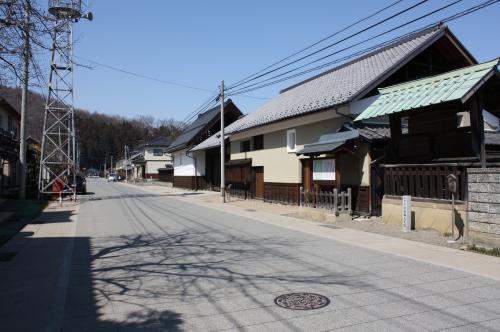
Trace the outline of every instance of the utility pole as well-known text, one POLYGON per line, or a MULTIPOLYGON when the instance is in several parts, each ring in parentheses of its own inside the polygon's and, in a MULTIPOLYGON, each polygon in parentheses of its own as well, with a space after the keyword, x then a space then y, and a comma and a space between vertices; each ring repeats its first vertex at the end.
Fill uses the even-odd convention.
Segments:
POLYGON ((113 172, 113 157, 111 154, 111 161, 110 168, 110 172, 113 172))
POLYGON ((126 144, 124 147, 124 160, 125 164, 124 165, 126 176, 126 183, 128 183, 128 165, 127 150, 128 148, 126 144))
POLYGON ((107 159, 105 156, 104 163, 104 178, 107 179, 107 159))
POLYGON ((226 203, 225 192, 225 148, 224 125, 224 82, 222 79, 221 83, 220 94, 221 109, 220 112, 221 135, 220 139, 221 141, 221 145, 220 149, 221 155, 221 178, 220 182, 221 190, 221 195, 222 203, 226 203))
POLYGON ((30 36, 29 32, 30 26, 30 5, 28 1, 26 1, 24 11, 24 22, 23 26, 24 34, 23 67, 23 81, 21 107, 20 134, 19 162, 20 174, 19 178, 20 182, 19 189, 19 199, 26 199, 26 121, 26 115, 27 101, 29 78, 30 45, 30 36))

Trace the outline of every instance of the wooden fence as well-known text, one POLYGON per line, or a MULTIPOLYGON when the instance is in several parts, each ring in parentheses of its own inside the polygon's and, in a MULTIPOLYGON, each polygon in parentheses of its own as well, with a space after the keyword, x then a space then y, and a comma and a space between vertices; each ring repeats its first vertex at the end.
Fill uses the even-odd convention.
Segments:
POLYGON ((397 196, 408 195, 415 197, 435 199, 451 199, 451 194, 447 188, 447 177, 450 173, 457 177, 457 192, 454 199, 461 200, 466 200, 466 189, 467 185, 466 176, 466 171, 465 167, 457 166, 440 165, 438 166, 396 166, 398 167, 388 166, 384 167, 384 194, 397 196))
POLYGON ((337 189, 335 189, 331 192, 323 191, 314 191, 304 190, 302 186, 300 189, 300 206, 313 208, 317 208, 321 209, 330 210, 336 213, 338 212, 351 214, 352 210, 352 199, 351 190, 349 187, 346 192, 343 191, 339 193, 337 189))

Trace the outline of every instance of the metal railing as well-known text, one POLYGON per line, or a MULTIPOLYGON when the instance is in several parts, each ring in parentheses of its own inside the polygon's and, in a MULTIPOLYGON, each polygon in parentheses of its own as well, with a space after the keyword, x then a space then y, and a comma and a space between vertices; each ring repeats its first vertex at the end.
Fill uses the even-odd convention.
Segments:
POLYGON ((352 214, 352 199, 351 188, 348 188, 347 191, 341 191, 340 194, 336 188, 332 192, 324 191, 316 191, 304 190, 302 186, 300 189, 300 206, 305 207, 323 209, 332 211, 336 213, 345 213, 352 214))
POLYGON ((251 198, 251 194, 250 187, 248 184, 235 183, 231 183, 226 186, 226 191, 225 191, 228 196, 228 199, 232 198, 230 197, 241 199, 249 199, 251 198))

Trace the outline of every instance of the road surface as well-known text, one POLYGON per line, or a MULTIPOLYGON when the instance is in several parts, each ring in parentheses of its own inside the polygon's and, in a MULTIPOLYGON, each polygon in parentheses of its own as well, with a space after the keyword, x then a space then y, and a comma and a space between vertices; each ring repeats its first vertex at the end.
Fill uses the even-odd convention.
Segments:
POLYGON ((482 331, 500 330, 500 282, 495 280, 379 252, 279 227, 178 200, 171 194, 153 194, 134 186, 91 179, 88 183, 88 190, 94 192, 81 203, 67 288, 63 322, 64 331, 125 331, 130 330, 191 331, 234 330, 259 331, 318 331, 327 330, 368 331, 423 331, 427 330, 482 331), (325 307, 314 310, 291 310, 277 306, 274 301, 280 294, 310 292, 326 296, 331 302, 325 307))

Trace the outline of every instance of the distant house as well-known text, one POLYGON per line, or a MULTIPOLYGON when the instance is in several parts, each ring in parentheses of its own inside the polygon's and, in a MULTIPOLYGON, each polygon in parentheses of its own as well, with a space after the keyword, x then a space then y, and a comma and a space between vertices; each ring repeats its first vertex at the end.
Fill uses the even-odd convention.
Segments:
POLYGON ((144 154, 144 150, 140 149, 131 152, 131 157, 132 175, 134 179, 136 179, 141 180, 146 178, 145 169, 146 161, 145 163, 144 154))
MULTIPOLYGON (((297 204, 299 200, 299 187, 309 190, 325 190, 351 188, 359 209, 365 213, 369 210, 380 211, 380 206, 374 206, 377 200, 381 202, 382 197, 372 198, 377 192, 377 186, 372 185, 372 163, 385 152, 373 148, 375 140, 377 145, 387 138, 383 135, 379 139, 372 135, 368 123, 356 125, 352 132, 346 132, 345 124, 350 122, 376 99, 380 88, 472 65, 477 62, 445 25, 440 25, 401 38, 330 70, 285 89, 277 96, 256 110, 228 126, 225 132, 230 142, 230 159, 226 164, 227 183, 248 191, 247 197, 297 204)), ((383 133, 387 129, 379 128, 383 133)))
POLYGON ((0 174, 0 195, 8 194, 17 189, 18 183, 18 169, 19 147, 20 114, 13 106, 0 96, 0 165, 1 169, 0 174))
MULTIPOLYGON (((167 151, 172 154, 174 162, 174 167, 173 186, 190 189, 198 189, 213 188, 220 185, 220 153, 218 149, 213 147, 207 150, 200 149, 191 151, 191 149, 211 136, 217 133, 220 129, 220 105, 198 115, 196 120, 189 124, 170 146, 167 151)), ((225 122, 226 126, 237 120, 242 114, 236 105, 229 99, 224 106, 225 122)), ((229 150, 226 158, 229 159, 229 150)))
POLYGON ((468 224, 469 238, 484 241, 495 239, 497 246, 500 242, 500 199, 499 175, 473 175, 472 180, 485 183, 468 184, 467 174, 478 168, 488 171, 487 166, 497 170, 500 165, 500 134, 496 129, 500 112, 500 72, 498 68, 500 59, 455 70, 429 77, 379 89, 380 95, 356 120, 365 121, 382 116, 389 117, 391 139, 385 157, 377 162, 383 185, 383 198, 382 215, 385 223, 401 224, 401 195, 412 195, 412 210, 416 229, 432 228, 445 233, 450 233, 452 216, 451 205, 452 194, 448 185, 448 176, 455 176, 457 180, 455 196, 455 224, 460 234, 464 236, 464 229, 468 224))
POLYGON ((133 177, 136 179, 148 179, 159 180, 161 170, 166 169, 171 169, 173 164, 172 155, 166 151, 174 139, 168 137, 158 137, 141 146, 131 153, 131 165, 133 177))

